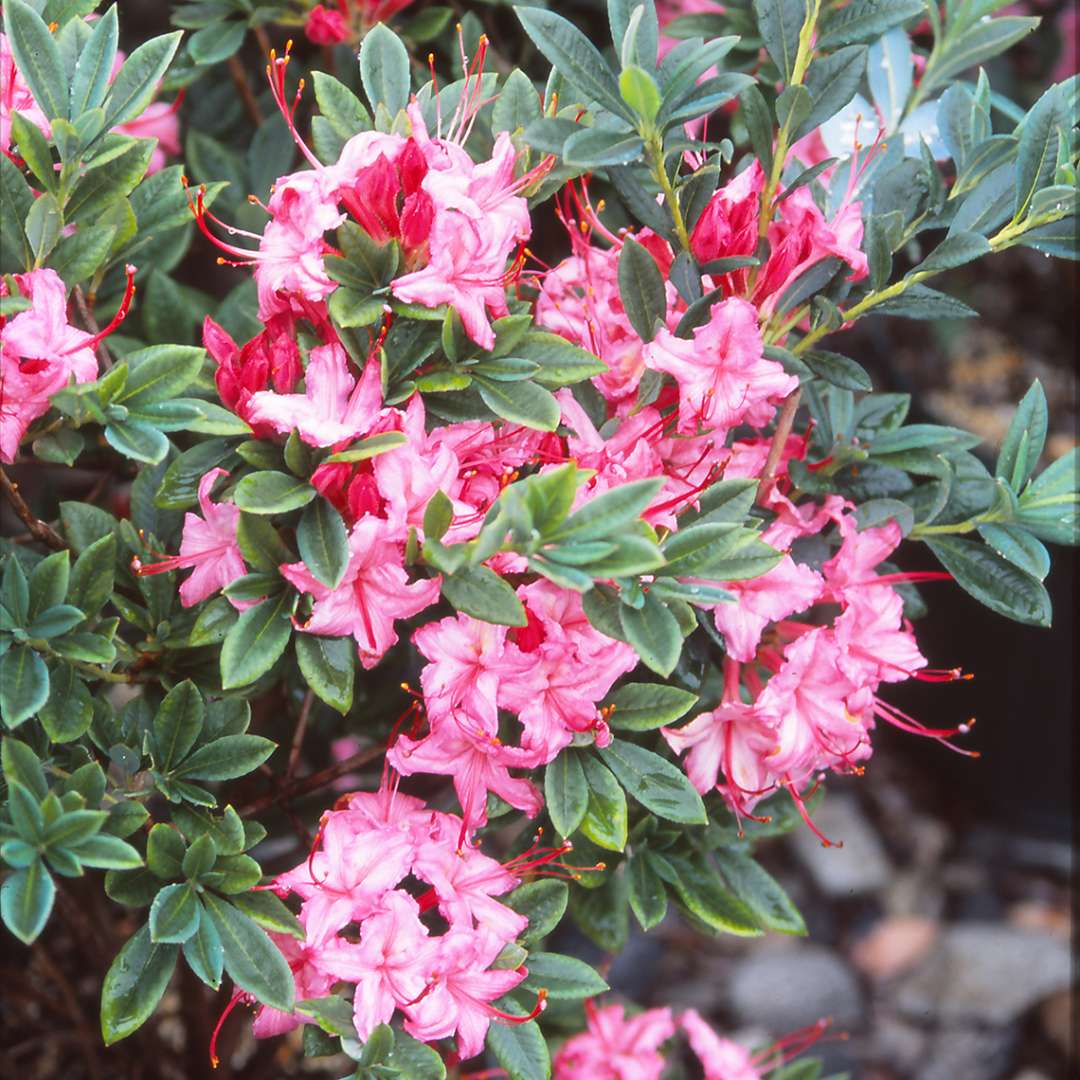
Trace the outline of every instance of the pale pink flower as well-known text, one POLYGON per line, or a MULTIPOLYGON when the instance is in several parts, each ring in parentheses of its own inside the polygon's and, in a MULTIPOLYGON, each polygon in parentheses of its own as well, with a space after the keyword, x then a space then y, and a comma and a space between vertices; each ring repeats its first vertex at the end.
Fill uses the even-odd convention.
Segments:
POLYGON ((30 299, 31 307, 2 322, 0 331, 0 460, 9 463, 14 460, 21 440, 33 421, 48 411, 50 396, 65 387, 71 379, 80 383, 97 379, 98 363, 94 351, 95 337, 69 324, 67 317, 66 287, 53 269, 40 269, 13 276, 20 294, 30 299))
POLYGON ((763 631, 767 625, 809 608, 821 595, 824 585, 822 577, 808 566, 797 564, 786 554, 773 569, 758 577, 740 581, 721 583, 722 587, 735 595, 735 601, 718 604, 712 610, 717 629, 723 634, 729 655, 739 661, 748 662, 753 660, 763 631))
POLYGON ((622 1005, 614 1004, 598 1009, 590 1001, 586 1001, 587 1030, 567 1040, 553 1060, 553 1080, 579 1080, 584 1077, 594 1080, 659 1080, 666 1064, 658 1048, 675 1034, 676 1028, 669 1008, 659 1008, 645 1011, 626 1019, 622 1005))
POLYGON ((679 338, 663 328, 645 348, 645 362, 651 369, 671 374, 680 386, 678 431, 694 434, 700 426, 727 430, 744 422, 760 428, 770 420, 774 412, 773 403, 798 388, 798 378, 785 374, 781 365, 763 357, 763 345, 757 322, 757 309, 746 301, 732 297, 713 306, 709 323, 695 328, 692 339, 679 338))
POLYGON ((304 441, 315 446, 330 446, 353 439, 367 432, 378 416, 382 405, 381 378, 377 356, 368 361, 360 378, 356 380, 350 372, 348 358, 341 345, 334 343, 312 348, 305 374, 305 393, 279 394, 272 391, 260 391, 251 395, 245 416, 251 423, 263 423, 283 434, 296 430, 304 441))
POLYGON ((488 1028, 493 1020, 506 1017, 490 1003, 518 985, 527 973, 525 969, 488 969, 505 944, 499 936, 485 932, 453 929, 437 940, 437 948, 427 961, 426 979, 429 989, 417 1002, 404 1008, 406 1016, 405 1029, 415 1038, 427 1042, 456 1034, 460 1059, 467 1060, 482 1051, 488 1028))
POLYGON ((303 863, 274 879, 274 890, 283 896, 292 891, 305 901, 304 909, 310 918, 334 932, 357 920, 364 919, 378 910, 385 895, 407 875, 411 865, 412 847, 407 838, 390 829, 372 830, 353 821, 346 815, 331 813, 325 816, 320 832, 320 846, 303 863))
POLYGON ((303 563, 282 564, 280 570, 283 576, 300 591, 311 594, 315 600, 310 618, 297 628, 309 633, 331 636, 354 636, 362 665, 367 669, 374 667, 385 653, 398 639, 394 624, 396 619, 410 617, 437 600, 440 590, 439 578, 410 581, 403 565, 402 537, 384 520, 368 516, 363 518, 353 527, 349 540, 351 555, 348 567, 339 585, 333 590, 315 578, 303 563))
POLYGON ((420 908, 415 899, 400 890, 391 890, 382 897, 379 908, 362 921, 360 942, 356 944, 339 939, 332 949, 328 950, 322 963, 338 979, 344 979, 356 985, 353 1007, 357 1038, 364 1043, 377 1025, 389 1022, 396 1008, 408 1005, 424 992, 429 953, 438 948, 437 939, 429 938, 427 929, 420 920, 420 908))
POLYGON ((161 102, 153 102, 147 106, 139 116, 112 129, 117 133, 139 138, 153 138, 158 141, 151 156, 146 175, 150 175, 165 167, 168 157, 181 155, 181 147, 178 111, 179 99, 173 103, 161 102))

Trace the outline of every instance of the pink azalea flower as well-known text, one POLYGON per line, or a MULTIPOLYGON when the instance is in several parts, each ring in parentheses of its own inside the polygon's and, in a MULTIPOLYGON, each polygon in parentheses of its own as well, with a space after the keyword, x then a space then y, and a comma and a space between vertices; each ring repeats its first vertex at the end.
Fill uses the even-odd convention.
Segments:
MULTIPOLYGON (((753 255, 757 247, 761 192, 766 182, 760 163, 755 161, 716 192, 700 215, 691 235, 691 249, 702 266, 716 259, 753 255)), ((718 279, 716 284, 724 286, 727 295, 744 292, 748 275, 745 269, 732 272, 718 279)))
POLYGON ((312 348, 305 374, 305 392, 301 394, 281 394, 261 390, 251 396, 246 417, 254 423, 263 423, 282 434, 296 430, 304 441, 315 446, 330 446, 347 441, 367 432, 377 417, 383 404, 378 357, 368 361, 360 378, 356 379, 350 374, 347 354, 338 343, 312 348))
POLYGON ((146 175, 150 175, 165 167, 169 156, 181 155, 181 148, 178 109, 181 100, 180 96, 173 102, 151 102, 139 116, 113 129, 116 133, 139 138, 153 138, 158 141, 152 153, 146 175))
POLYGON ((598 1009, 589 1001, 585 1002, 588 1030, 566 1041, 553 1060, 553 1080, 579 1080, 582 1076, 594 1080, 658 1080, 666 1065, 658 1047, 675 1034, 676 1028, 669 1008, 659 1008, 646 1011, 627 1019, 622 1005, 614 1004, 598 1009))
POLYGON ((390 829, 375 831, 358 826, 345 815, 332 813, 327 815, 321 828, 321 846, 303 863, 275 879, 274 888, 281 896, 293 891, 304 900, 308 917, 320 925, 339 930, 352 921, 364 919, 378 910, 385 895, 407 875, 411 866, 412 847, 407 838, 390 829))
POLYGON ((766 574, 748 580, 723 583, 725 589, 735 594, 737 600, 716 605, 712 610, 717 629, 723 634, 729 655, 738 661, 749 662, 754 659, 762 633, 767 625, 809 608, 821 595, 824 585, 822 577, 808 566, 796 564, 789 556, 784 556, 780 563, 766 574))
POLYGON ((693 340, 678 338, 666 329, 661 329, 652 342, 645 347, 645 362, 650 368, 673 375, 680 387, 678 431, 692 434, 701 426, 727 430, 743 422, 760 428, 772 418, 775 402, 798 388, 798 378, 785 374, 780 364, 763 358, 762 342, 757 323, 757 309, 747 301, 731 298, 713 306, 709 323, 695 328, 693 340))
POLYGON ((883 525, 859 531, 852 515, 843 515, 837 518, 843 540, 837 554, 822 565, 830 595, 839 602, 845 602, 865 592, 865 587, 876 580, 875 568, 899 546, 903 535, 895 520, 889 520, 883 525))
POLYGON ((452 930, 438 939, 438 947, 427 960, 426 970, 427 992, 416 1003, 405 1007, 405 1029, 415 1038, 427 1042, 457 1034, 459 1058, 466 1060, 481 1052, 491 1021, 501 1018, 516 1020, 494 1008, 491 1002, 517 986, 527 974, 524 968, 487 970, 505 944, 497 935, 481 931, 452 930))
POLYGON ((678 1022, 690 1041, 691 1046, 701 1063, 704 1073, 704 1080, 761 1080, 762 1074, 755 1064, 754 1058, 748 1050, 731 1040, 722 1038, 709 1026, 696 1010, 688 1009, 681 1014, 678 1022))
POLYGON ((317 45, 330 46, 344 41, 349 33, 342 11, 327 7, 320 3, 310 10, 305 25, 305 34, 312 43, 317 45))
MULTIPOLYGON (((240 510, 230 502, 214 503, 209 497, 218 478, 230 475, 226 470, 214 468, 201 478, 198 489, 198 498, 203 517, 188 512, 185 517, 179 555, 150 564, 139 563, 135 568, 140 576, 193 567, 193 572, 180 586, 179 593, 183 607, 191 607, 246 574, 247 570, 237 539, 237 532, 240 510)), ((238 601, 236 607, 249 606, 238 601)))
POLYGON ((492 898, 512 891, 519 883, 518 879, 500 864, 473 847, 467 845, 455 848, 454 843, 460 834, 455 827, 455 820, 450 815, 441 833, 418 848, 412 871, 416 876, 432 885, 439 910, 453 928, 471 929, 475 926, 489 930, 504 941, 511 941, 520 935, 528 925, 528 919, 492 898))
POLYGON ((331 636, 354 636, 362 665, 367 669, 374 667, 385 653, 398 639, 394 624, 396 619, 410 617, 437 600, 440 589, 440 579, 422 579, 410 582, 404 567, 400 534, 384 520, 365 516, 353 527, 349 541, 351 556, 348 567, 339 585, 332 590, 314 577, 303 563, 282 564, 279 571, 296 588, 313 596, 315 601, 309 620, 297 628, 309 633, 331 636))
POLYGON ((72 378, 78 383, 92 381, 98 376, 98 364, 94 349, 97 339, 69 324, 67 317, 66 287, 53 269, 40 269, 14 276, 19 291, 33 306, 0 323, 0 460, 9 463, 14 460, 21 440, 33 421, 48 412, 50 396, 65 387, 72 378))
POLYGON ((336 978, 355 983, 354 1015, 357 1037, 364 1043, 377 1025, 389 1022, 396 1008, 406 1006, 421 995, 425 987, 429 953, 437 948, 437 939, 429 939, 427 929, 419 919, 420 909, 415 899, 401 890, 391 890, 382 897, 379 909, 362 921, 360 942, 356 944, 339 939, 334 947, 328 950, 323 963, 336 978))
POLYGON ((768 756, 777 748, 776 732, 754 707, 735 700, 722 704, 712 711, 702 713, 680 729, 662 728, 662 734, 676 755, 688 751, 685 766, 687 775, 694 787, 703 795, 717 788, 737 814, 749 814, 759 800, 776 789, 779 780, 767 764, 768 756), (722 772, 723 782, 718 779, 722 772))
POLYGON ((451 776, 462 811, 463 824, 462 843, 465 832, 486 823, 486 795, 492 791, 509 804, 533 817, 541 810, 543 801, 535 787, 528 780, 510 777, 509 768, 535 768, 539 763, 537 755, 527 750, 506 746, 498 738, 496 726, 458 712, 437 720, 433 715, 431 733, 418 741, 402 734, 388 752, 387 759, 391 766, 404 775, 426 773, 451 776))

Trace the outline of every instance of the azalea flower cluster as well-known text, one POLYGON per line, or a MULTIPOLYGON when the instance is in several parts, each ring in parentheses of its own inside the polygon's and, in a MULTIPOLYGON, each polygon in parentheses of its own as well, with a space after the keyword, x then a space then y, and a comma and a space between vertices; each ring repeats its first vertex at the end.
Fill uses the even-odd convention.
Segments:
POLYGON ((791 1033, 763 1050, 752 1053, 737 1042, 718 1035, 695 1009, 687 1009, 676 1015, 667 1007, 650 1009, 628 1017, 622 1004, 613 1004, 598 1008, 591 1000, 585 1002, 586 1030, 565 1042, 553 1059, 553 1080, 573 1080, 585 1076, 599 1080, 659 1080, 667 1064, 662 1047, 680 1031, 684 1034, 703 1071, 704 1080, 758 1080, 814 1043, 828 1027, 829 1020, 823 1020, 805 1029, 791 1033))
MULTIPOLYGON (((299 919, 307 934, 302 942, 286 934, 272 934, 294 974, 297 1002, 326 995, 340 981, 355 985, 353 1007, 357 1038, 364 1042, 375 1028, 401 1013, 406 1031, 426 1043, 456 1035, 460 1058, 474 1057, 481 1049, 491 1021, 524 1022, 491 1004, 525 979, 527 968, 498 966, 499 954, 525 930, 529 920, 496 899, 515 888, 525 873, 556 858, 565 849, 533 850, 504 866, 461 839, 465 827, 460 817, 428 809, 421 800, 398 792, 396 783, 384 782, 377 792, 346 795, 322 818, 315 847, 304 863, 278 876, 269 887, 282 897, 294 895, 301 899, 299 919), (439 934, 428 915, 437 912, 446 928, 439 934)), ((304 1016, 259 1006, 253 1029, 257 1038, 281 1034, 305 1022, 304 1016)), ((536 1012, 543 1008, 544 994, 539 995, 536 1012)))

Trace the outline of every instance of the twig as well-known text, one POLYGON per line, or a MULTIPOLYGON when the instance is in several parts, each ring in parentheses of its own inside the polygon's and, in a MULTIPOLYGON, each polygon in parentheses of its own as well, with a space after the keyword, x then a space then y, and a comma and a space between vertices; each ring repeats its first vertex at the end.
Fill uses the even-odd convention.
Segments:
POLYGON ((234 54, 228 60, 228 66, 231 78, 239 93, 250 121, 257 126, 261 125, 264 120, 255 95, 248 80, 247 74, 238 55, 234 54))
POLYGON ((374 746, 361 751, 334 765, 284 786, 281 790, 276 793, 256 799, 239 810, 240 816, 249 816, 270 808, 280 803, 286 803, 317 790, 352 771, 376 759, 384 753, 384 746, 374 746))
POLYGON ((756 501, 760 505, 764 505, 771 491, 776 473, 784 448, 793 426, 795 416, 801 400, 801 387, 789 395, 784 401, 777 421, 777 425, 760 480, 756 501))
POLYGON ((313 691, 309 689, 304 698, 294 735, 283 780, 287 785, 292 778, 299 760, 301 749, 307 726, 314 702, 315 696, 313 691))
POLYGON ((67 545, 61 537, 52 527, 35 516, 19 492, 17 484, 10 479, 5 470, 0 467, 0 486, 5 497, 35 539, 58 551, 67 549, 67 545))
MULTIPOLYGON (((94 337, 101 332, 80 285, 75 285, 72 294, 77 310, 86 330, 94 337)), ((111 354, 103 341, 98 341, 95 350, 100 364, 105 370, 109 370, 113 364, 111 354)))

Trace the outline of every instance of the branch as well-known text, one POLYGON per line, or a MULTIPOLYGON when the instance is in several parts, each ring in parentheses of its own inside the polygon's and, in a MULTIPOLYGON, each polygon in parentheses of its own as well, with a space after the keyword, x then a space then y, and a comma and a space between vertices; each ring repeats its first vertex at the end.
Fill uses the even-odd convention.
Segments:
POLYGON ((257 127, 263 123, 263 117, 255 95, 248 80, 247 74, 238 56, 234 54, 228 58, 228 67, 231 78, 239 93, 249 120, 257 127))
POLYGON ((35 539, 58 551, 67 549, 68 545, 52 527, 35 516, 19 492, 17 484, 9 478, 5 470, 0 467, 0 486, 6 499, 11 505, 20 519, 35 539))
MULTIPOLYGON (((71 292, 79 315, 86 329, 92 336, 96 336, 100 333, 100 329, 95 319, 81 287, 77 284, 71 292)), ((98 341, 95 348, 96 354, 101 365, 105 370, 109 370, 113 364, 113 359, 104 341, 98 341)))
POLYGON ((287 803, 322 788, 350 772, 380 757, 385 751, 384 746, 374 746, 358 752, 346 759, 318 772, 285 785, 276 793, 257 799, 239 809, 240 816, 249 816, 270 808, 280 803, 287 803))
POLYGON ((795 416, 801 400, 801 387, 785 398, 780 412, 773 438, 759 484, 756 503, 763 505, 772 489, 776 472, 786 443, 792 429, 795 416))

